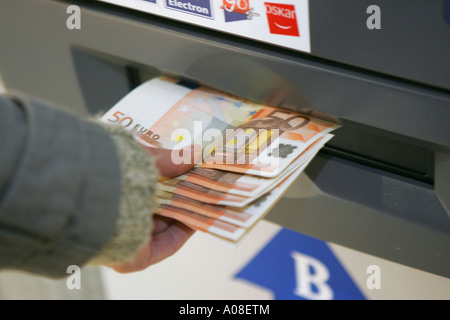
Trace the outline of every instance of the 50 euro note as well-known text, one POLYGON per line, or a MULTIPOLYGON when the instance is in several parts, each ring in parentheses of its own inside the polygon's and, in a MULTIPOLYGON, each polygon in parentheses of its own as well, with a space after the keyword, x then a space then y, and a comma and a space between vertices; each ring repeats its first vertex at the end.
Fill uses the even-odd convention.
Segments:
POLYGON ((268 192, 245 207, 239 208, 228 206, 206 204, 200 201, 168 192, 160 192, 158 200, 161 206, 156 210, 156 213, 179 221, 197 230, 202 231, 232 246, 238 245, 254 226, 267 214, 294 182, 307 166, 313 157, 312 157, 305 162, 295 171, 289 175, 268 192))
POLYGON ((208 172, 208 186, 189 179, 170 179, 162 180, 158 183, 159 187, 173 197, 166 197, 159 208, 158 213, 175 219, 192 227, 206 232, 228 242, 237 243, 248 231, 279 199, 312 159, 316 153, 332 136, 330 132, 339 127, 336 124, 294 112, 260 104, 207 88, 195 86, 166 77, 159 77, 146 82, 132 91, 102 116, 101 121, 120 125, 131 132, 139 143, 148 148, 162 148, 174 150, 172 160, 179 163, 192 160, 190 155, 182 156, 175 151, 191 144, 201 145, 203 152, 202 162, 197 163, 192 173, 208 172), (234 179, 240 183, 239 187, 259 184, 257 188, 245 190, 237 188, 225 179, 219 179, 223 172, 235 174, 234 179), (229 187, 227 190, 212 186, 215 179, 220 180, 221 187, 229 187))
POLYGON ((236 129, 233 134, 226 136, 224 143, 215 147, 212 154, 202 163, 201 167, 271 178, 275 177, 287 169, 290 164, 308 149, 307 148, 338 127, 337 125, 304 115, 271 107, 264 107, 252 116, 250 120, 236 129))
MULTIPOLYGON (((107 123, 115 123, 132 132, 138 141, 146 147, 157 147, 169 149, 180 149, 191 144, 201 145, 203 150, 203 162, 196 165, 201 168, 216 169, 266 177, 274 177, 281 173, 313 143, 338 127, 336 124, 293 112, 259 104, 224 93, 201 87, 193 87, 166 77, 159 77, 146 82, 131 92, 104 114, 101 120, 107 123)), ((177 161, 185 161, 180 156, 177 161)))
MULTIPOLYGON (((317 153, 334 135, 326 134, 310 146, 301 154, 280 174, 273 178, 267 178, 240 173, 197 167, 185 174, 174 178, 176 180, 183 180, 209 189, 231 195, 237 195, 254 199, 264 193, 264 191, 276 185, 289 175, 299 168, 302 164, 317 153)), ((213 201, 213 203, 218 203, 213 201)))
POLYGON ((164 191, 173 193, 185 197, 198 200, 204 203, 219 205, 223 205, 241 208, 246 206, 278 184, 288 176, 295 171, 300 170, 305 162, 309 162, 328 140, 332 138, 332 134, 327 134, 312 145, 301 155, 282 173, 274 178, 265 178, 241 174, 231 173, 219 170, 216 172, 211 173, 212 178, 207 179, 191 178, 191 172, 194 173, 205 169, 201 168, 197 168, 190 171, 185 175, 177 178, 164 180, 159 182, 159 188, 164 191), (245 186, 258 185, 258 187, 253 189, 257 193, 247 194, 241 192, 231 193, 230 190, 217 190, 216 185, 223 187, 224 181, 219 177, 229 177, 229 175, 240 175, 239 179, 247 182, 245 186))

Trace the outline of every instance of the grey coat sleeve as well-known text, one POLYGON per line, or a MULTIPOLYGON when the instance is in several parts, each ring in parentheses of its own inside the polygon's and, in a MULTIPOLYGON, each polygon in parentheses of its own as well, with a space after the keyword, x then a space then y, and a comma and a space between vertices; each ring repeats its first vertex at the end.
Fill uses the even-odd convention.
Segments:
POLYGON ((98 254, 112 237, 119 212, 120 183, 120 165, 115 144, 109 134, 97 124, 83 120, 67 112, 50 106, 43 102, 17 95, 13 98, 0 96, 0 269, 9 269, 20 270, 51 277, 65 277, 68 266, 73 265, 81 266, 98 254))

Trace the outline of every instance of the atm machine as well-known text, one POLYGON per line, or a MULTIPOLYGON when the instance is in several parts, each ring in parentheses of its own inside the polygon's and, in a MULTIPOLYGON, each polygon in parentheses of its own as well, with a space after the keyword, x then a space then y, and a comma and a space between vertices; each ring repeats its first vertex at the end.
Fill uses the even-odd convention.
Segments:
POLYGON ((103 1, 61 0, 2 0, 0 4, 0 72, 7 88, 22 91, 49 101, 81 115, 98 114, 107 110, 131 90, 148 79, 161 75, 175 76, 262 103, 295 110, 338 122, 342 125, 334 137, 311 163, 290 191, 265 218, 287 228, 395 262, 446 277, 450 275, 450 0, 348 0, 344 1, 324 0, 107 0, 103 1), (78 7, 80 20, 75 22, 78 7))

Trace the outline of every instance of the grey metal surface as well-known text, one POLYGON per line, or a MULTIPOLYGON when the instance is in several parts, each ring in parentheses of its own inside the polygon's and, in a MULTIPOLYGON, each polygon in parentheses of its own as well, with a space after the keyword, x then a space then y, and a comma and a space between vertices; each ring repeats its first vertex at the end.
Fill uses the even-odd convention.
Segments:
POLYGON ((92 114, 96 115, 108 109, 124 96, 130 89, 126 72, 126 69, 115 63, 104 59, 97 59, 96 57, 75 49, 72 52, 73 63, 75 68, 79 86, 82 90, 83 98, 86 107, 92 114), (99 94, 99 87, 108 88, 108 94, 99 94))
POLYGON ((70 1, 82 5, 82 30, 67 30, 66 23, 68 1, 38 0, 3 0, 0 4, 0 71, 8 88, 21 90, 48 100, 81 114, 102 110, 120 98, 127 90, 126 66, 132 66, 144 74, 162 73, 179 75, 237 95, 274 105, 308 112, 314 115, 327 116, 347 124, 355 123, 397 143, 411 145, 427 152, 437 152, 435 183, 436 187, 392 175, 350 162, 329 160, 322 156, 313 161, 294 189, 295 194, 282 200, 269 215, 270 219, 295 230, 445 276, 450 276, 447 269, 449 247, 448 228, 449 180, 448 159, 450 151, 450 92, 366 71, 350 68, 303 54, 289 52, 186 25, 107 5, 94 4, 89 1, 70 1))
POLYGON ((367 253, 395 262, 450 278, 450 247, 449 218, 431 189, 425 187, 424 191, 417 183, 406 181, 398 177, 384 174, 378 175, 370 169, 341 160, 332 159, 319 155, 308 167, 306 174, 301 175, 288 192, 271 211, 266 219, 311 236, 367 253), (318 172, 329 177, 317 177, 318 172), (333 171, 338 167, 340 171, 333 171))
POLYGON ((450 218, 450 189, 449 185, 450 181, 450 153, 445 153, 437 152, 435 158, 436 156, 435 191, 443 206, 446 210, 450 218))
POLYGON ((344 1, 322 0, 310 0, 312 52, 314 55, 343 63, 443 88, 450 89, 450 58, 450 25, 444 18, 445 0, 348 0, 344 1), (369 16, 366 12, 369 5, 377 5, 381 11, 381 30, 369 30, 366 26, 366 22, 369 16))

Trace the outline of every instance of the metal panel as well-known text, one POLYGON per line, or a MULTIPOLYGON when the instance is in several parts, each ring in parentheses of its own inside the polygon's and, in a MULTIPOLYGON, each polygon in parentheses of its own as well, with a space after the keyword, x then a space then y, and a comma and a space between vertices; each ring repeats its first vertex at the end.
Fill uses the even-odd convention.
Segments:
POLYGON ((445 6, 449 6, 449 1, 439 0, 374 0, 355 0, 343 1, 321 0, 310 0, 312 55, 350 65, 450 90, 450 58, 450 26, 445 19, 445 6), (367 8, 372 5, 377 5, 381 12, 381 29, 369 30, 366 25, 368 17, 367 8))
POLYGON ((386 173, 379 173, 368 167, 362 166, 343 160, 322 155, 318 155, 287 193, 270 212, 266 219, 300 232, 395 262, 450 278, 448 265, 450 258, 450 228, 448 215, 431 188, 386 173))

